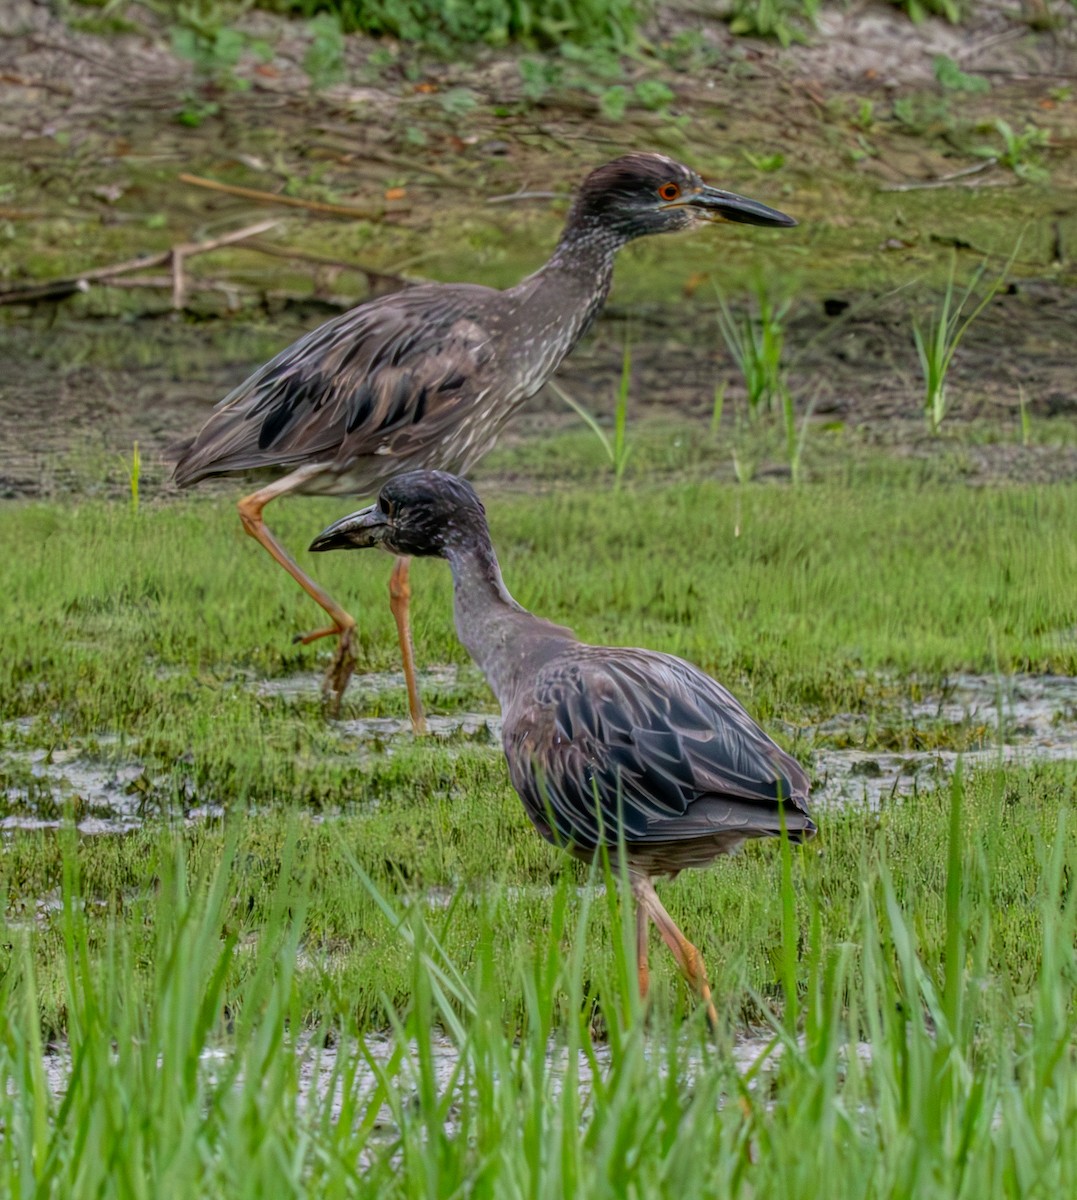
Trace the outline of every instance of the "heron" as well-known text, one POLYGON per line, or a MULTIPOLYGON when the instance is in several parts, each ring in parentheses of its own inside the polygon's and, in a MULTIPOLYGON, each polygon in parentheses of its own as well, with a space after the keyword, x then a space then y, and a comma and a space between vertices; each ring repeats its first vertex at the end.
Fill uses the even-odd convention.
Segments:
MULTIPOLYGON (((708 185, 689 167, 657 153, 629 153, 590 172, 579 189, 552 257, 537 271, 506 291, 467 283, 429 283, 372 299, 314 329, 275 356, 221 400, 178 458, 173 479, 183 488, 208 477, 269 470, 277 476, 238 501, 241 524, 326 612, 331 624, 295 638, 305 644, 329 635, 339 639, 323 685, 336 711, 355 665, 355 618, 302 569, 266 525, 263 514, 268 503, 288 493, 372 496, 394 475, 425 467, 464 474, 492 447, 502 427, 520 405, 539 390, 596 319, 609 291, 616 251, 632 239, 718 221, 777 227, 796 225, 794 219, 762 203, 708 185)), ((401 555, 390 574, 390 603, 399 636, 411 721, 417 733, 425 727, 415 668, 409 616, 409 562, 401 555)))
POLYGON ((785 835, 796 844, 817 831, 808 809, 809 781, 801 765, 762 730, 729 691, 693 664, 672 655, 645 649, 588 645, 569 629, 533 615, 514 600, 503 581, 481 501, 469 483, 441 471, 416 471, 395 477, 383 487, 376 503, 329 526, 310 545, 312 552, 378 546, 398 556, 446 558, 452 571, 456 633, 497 697, 502 713, 502 743, 512 783, 539 834, 584 861, 606 852, 626 872, 635 902, 638 983, 644 999, 649 987, 648 934, 653 921, 716 1029, 717 1016, 700 951, 683 934, 658 897, 653 881, 691 867, 704 867, 749 839, 785 835))

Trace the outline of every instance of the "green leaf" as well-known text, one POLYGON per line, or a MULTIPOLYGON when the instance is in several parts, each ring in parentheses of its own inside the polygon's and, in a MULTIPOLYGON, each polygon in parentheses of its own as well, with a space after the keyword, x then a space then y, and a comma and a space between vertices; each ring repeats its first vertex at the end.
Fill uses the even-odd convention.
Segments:
POLYGON ((985 93, 990 91, 990 82, 983 76, 968 74, 961 70, 955 61, 946 55, 936 55, 933 62, 936 79, 944 89, 972 93, 985 93))

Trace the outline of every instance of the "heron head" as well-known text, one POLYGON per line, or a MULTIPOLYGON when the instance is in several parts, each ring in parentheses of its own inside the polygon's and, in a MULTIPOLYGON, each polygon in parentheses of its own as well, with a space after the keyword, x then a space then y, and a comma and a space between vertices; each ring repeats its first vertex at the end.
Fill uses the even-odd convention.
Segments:
POLYGON ((768 226, 788 227, 798 224, 793 218, 762 203, 706 185, 694 170, 666 156, 652 153, 632 153, 605 164, 595 170, 584 180, 569 218, 569 227, 590 225, 608 229, 627 239, 654 233, 689 228, 697 223, 723 221, 768 226))
POLYGON ((311 551, 365 548, 377 545, 396 555, 445 557, 450 549, 466 540, 469 533, 486 530, 485 510, 475 491, 466 481, 445 472, 423 470, 400 474, 384 485, 375 504, 339 520, 322 531, 309 546, 311 551))

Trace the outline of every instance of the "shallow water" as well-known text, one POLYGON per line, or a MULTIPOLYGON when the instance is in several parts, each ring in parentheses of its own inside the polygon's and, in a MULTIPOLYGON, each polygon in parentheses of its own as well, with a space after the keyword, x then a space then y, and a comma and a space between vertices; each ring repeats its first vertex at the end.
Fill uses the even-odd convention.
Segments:
POLYGON ((1026 675, 995 677, 964 674, 953 677, 944 688, 915 700, 903 700, 867 718, 857 714, 839 714, 800 732, 818 745, 813 755, 813 800, 819 804, 862 801, 873 807, 947 781, 960 758, 966 770, 1001 763, 1027 763, 1077 759, 1077 677, 1026 675), (840 737, 842 741, 869 736, 869 725, 885 720, 914 730, 929 727, 945 742, 945 727, 951 727, 953 744, 966 743, 971 730, 980 748, 959 750, 942 747, 923 751, 883 752, 851 748, 827 749, 826 739, 840 737))
MULTIPOLYGON (((354 1073, 349 1090, 360 1099, 356 1109, 364 1118, 379 1081, 375 1068, 392 1071, 392 1061, 401 1044, 393 1035, 369 1034, 360 1043, 349 1041, 342 1046, 318 1045, 306 1034, 292 1048, 297 1060, 297 1098, 300 1109, 329 1103, 333 1120, 340 1118, 343 1106, 344 1054, 354 1073)), ((779 1062, 785 1048, 763 1030, 739 1036, 719 1050, 705 1049, 696 1041, 688 1042, 686 1034, 674 1060, 683 1068, 683 1082, 690 1087, 695 1074, 709 1069, 715 1053, 727 1054, 741 1075, 750 1075, 748 1090, 766 1092, 770 1085, 767 1075, 779 1062)), ((414 1041, 404 1043, 394 1083, 403 1098, 420 1096, 422 1059, 429 1061, 439 1094, 458 1087, 462 1052, 448 1036, 437 1032, 422 1052, 414 1041)), ((593 1044, 594 1060, 579 1050, 571 1073, 568 1048, 551 1039, 545 1054, 549 1091, 554 1102, 573 1075, 585 1112, 594 1088, 596 1070, 603 1075, 614 1067, 613 1053, 606 1043, 593 1044)), ((42 1059, 50 1092, 58 1101, 65 1094, 71 1072, 72 1056, 66 1043, 52 1043, 42 1059)), ((204 1050, 200 1057, 207 1083, 213 1085, 232 1068, 231 1050, 225 1045, 204 1050)), ((665 1076, 670 1063, 669 1047, 664 1041, 650 1040, 645 1051, 657 1072, 665 1076)), ((375 1141, 394 1136, 398 1130, 390 1106, 381 1104, 375 1127, 375 1141)), ((863 1060, 870 1060, 871 1046, 859 1042, 854 1052, 863 1060)), ((454 1123, 450 1115, 445 1131, 452 1134, 454 1123)))
MULTIPOLYGON (((223 815, 223 807, 215 805, 187 806, 176 812, 164 812, 155 794, 154 782, 143 763, 136 760, 108 764, 89 760, 81 748, 48 750, 17 747, 0 750, 0 767, 16 768, 31 781, 27 786, 8 785, 0 795, 0 834, 23 830, 55 829, 68 825, 73 818, 76 829, 84 835, 123 834, 139 829, 148 820, 166 816, 192 822, 223 815)), ((107 740, 99 738, 94 741, 100 749, 107 740)), ((8 727, 19 730, 18 723, 8 727)))
MULTIPOLYGON (((1077 759, 1077 678, 1062 676, 982 676, 956 675, 940 688, 920 692, 917 698, 887 699, 869 714, 840 712, 814 725, 785 728, 809 749, 803 756, 813 776, 812 803, 820 805, 862 802, 874 807, 947 781, 960 757, 966 769, 996 763, 1028 763, 1077 759), (917 731, 930 731, 931 750, 883 751, 871 749, 872 730, 883 725, 900 730, 914 744, 917 731)), ((167 808, 147 767, 137 759, 103 764, 78 747, 49 751, 29 746, 34 722, 8 723, 8 747, 0 751, 0 765, 17 779, 0 793, 0 835, 22 830, 58 828, 73 816, 78 832, 88 835, 127 833, 154 819, 197 821, 222 815, 223 807, 213 804, 167 808)), ((388 753, 415 738, 407 717, 367 717, 332 722, 349 752, 388 753)), ((491 753, 499 753, 502 720, 493 712, 459 711, 448 714, 428 713, 429 737, 446 742, 463 738, 490 745, 491 753)), ((252 684, 260 693, 295 702, 319 696, 322 676, 310 673, 252 684)), ((450 665, 423 671, 420 682, 427 693, 461 691, 473 685, 465 669, 450 665)), ((352 698, 404 691, 403 675, 389 672, 356 677, 352 698)), ((93 740, 97 753, 110 742, 106 736, 93 740)))

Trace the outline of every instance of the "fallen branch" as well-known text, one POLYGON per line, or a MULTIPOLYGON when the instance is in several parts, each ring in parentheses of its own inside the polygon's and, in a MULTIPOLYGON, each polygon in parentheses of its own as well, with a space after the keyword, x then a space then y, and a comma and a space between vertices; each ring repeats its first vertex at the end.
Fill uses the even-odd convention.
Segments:
POLYGON ((246 248, 274 257, 310 263, 314 265, 331 267, 358 272, 365 276, 369 286, 379 282, 390 283, 400 288, 413 286, 426 280, 407 279, 400 275, 374 269, 358 263, 334 259, 329 257, 258 241, 251 241, 246 248))
MULTIPOLYGON (((366 220, 380 220, 386 215, 387 209, 372 210, 284 196, 274 193, 224 183, 198 176, 180 173, 179 180, 188 184, 264 203, 269 203, 298 208, 313 212, 342 216, 366 220)), ((398 207, 392 211, 404 211, 398 207)))
POLYGON ((565 194, 551 191, 519 191, 512 193, 499 195, 486 198, 486 204, 492 204, 511 203, 520 201, 556 199, 565 194))
POLYGON ((468 190, 472 189, 472 182, 449 169, 429 163, 423 164, 407 158, 367 147, 356 152, 356 157, 434 177, 452 187, 468 190))
POLYGON ((88 290, 92 282, 102 282, 137 271, 170 264, 173 270, 172 281, 175 302, 177 269, 182 280, 183 258, 191 257, 262 234, 275 227, 277 221, 267 220, 206 241, 181 244, 159 254, 144 256, 89 270, 75 276, 51 281, 31 287, 0 291, 0 305, 64 298, 88 290))
MULTIPOLYGON (((257 289, 248 288, 231 282, 213 279, 199 278, 191 282, 187 290, 194 292, 218 292, 227 296, 229 309, 234 310, 239 307, 239 299, 241 295, 258 294, 257 289)), ((109 287, 131 289, 172 290, 174 295, 174 277, 170 275, 155 276, 123 277, 112 279, 109 283, 109 287)))
MULTIPOLYGON (((953 186, 983 186, 987 181, 977 181, 967 184, 962 182, 965 178, 979 173, 995 165, 998 160, 994 157, 990 157, 979 163, 950 174, 931 180, 889 184, 883 184, 879 190, 890 192, 901 192, 938 189, 953 186)), ((994 181, 990 186, 1001 186, 1005 180, 994 181)))

